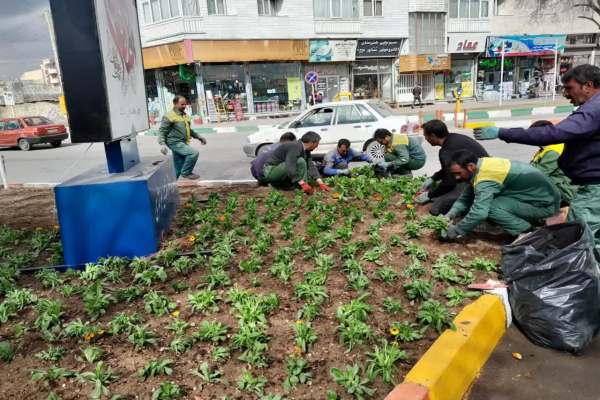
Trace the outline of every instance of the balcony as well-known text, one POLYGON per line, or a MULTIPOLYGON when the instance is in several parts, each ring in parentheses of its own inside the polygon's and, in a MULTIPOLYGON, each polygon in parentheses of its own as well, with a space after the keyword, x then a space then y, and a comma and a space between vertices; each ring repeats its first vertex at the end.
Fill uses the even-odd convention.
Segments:
POLYGON ((165 41, 172 38, 188 34, 199 34, 203 33, 202 26, 203 18, 186 16, 187 17, 179 17, 170 19, 147 25, 141 26, 141 36, 143 45, 154 44, 160 44, 155 42, 165 41))
POLYGON ((491 31, 491 26, 489 18, 448 18, 448 33, 452 33, 489 32, 491 31))
POLYGON ((362 33, 360 20, 334 19, 325 19, 321 20, 315 20, 314 23, 315 34, 358 34, 362 33))

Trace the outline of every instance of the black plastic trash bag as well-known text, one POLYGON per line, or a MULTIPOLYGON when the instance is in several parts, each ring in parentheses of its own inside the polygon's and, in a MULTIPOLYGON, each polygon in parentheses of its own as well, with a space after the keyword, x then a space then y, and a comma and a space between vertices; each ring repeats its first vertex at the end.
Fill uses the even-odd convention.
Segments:
POLYGON ((542 228, 502 248, 502 270, 509 287, 509 299, 514 319, 524 334, 535 344, 573 353, 578 353, 588 346, 596 333, 600 330, 600 271, 594 256, 594 243, 590 231, 585 225, 578 223, 567 223, 542 228))

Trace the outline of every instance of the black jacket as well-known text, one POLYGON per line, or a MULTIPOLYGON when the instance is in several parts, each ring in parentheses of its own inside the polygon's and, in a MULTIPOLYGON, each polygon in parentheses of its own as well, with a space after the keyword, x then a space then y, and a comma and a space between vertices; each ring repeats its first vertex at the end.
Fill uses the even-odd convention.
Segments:
POLYGON ((455 188, 456 184, 455 178, 450 171, 450 166, 452 155, 456 152, 462 150, 470 151, 478 157, 489 157, 488 153, 481 145, 481 144, 472 138, 464 135, 454 133, 450 133, 444 142, 439 152, 439 160, 442 168, 432 176, 432 180, 441 182, 429 191, 429 197, 433 198, 441 196, 451 191, 455 188))

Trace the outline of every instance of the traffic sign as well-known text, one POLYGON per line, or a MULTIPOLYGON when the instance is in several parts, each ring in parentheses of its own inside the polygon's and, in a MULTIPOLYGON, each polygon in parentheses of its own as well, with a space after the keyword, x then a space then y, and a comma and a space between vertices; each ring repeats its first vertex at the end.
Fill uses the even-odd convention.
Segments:
POLYGON ((319 77, 317 72, 313 71, 308 71, 305 76, 305 80, 308 84, 313 85, 315 85, 318 81, 319 77))

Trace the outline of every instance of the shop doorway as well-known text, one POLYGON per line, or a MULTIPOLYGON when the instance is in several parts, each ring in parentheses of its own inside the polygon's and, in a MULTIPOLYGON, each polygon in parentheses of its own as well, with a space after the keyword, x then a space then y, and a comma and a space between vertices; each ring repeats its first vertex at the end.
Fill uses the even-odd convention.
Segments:
POLYGON ((316 86, 316 90, 322 93, 323 97, 323 102, 328 102, 333 101, 335 97, 339 94, 340 90, 340 76, 320 76, 316 86))
POLYGON ((413 101, 412 89, 418 84, 422 87, 422 100, 431 102, 435 100, 435 89, 434 74, 424 74, 410 73, 408 74, 399 74, 398 83, 397 99, 400 102, 408 103, 413 101))

